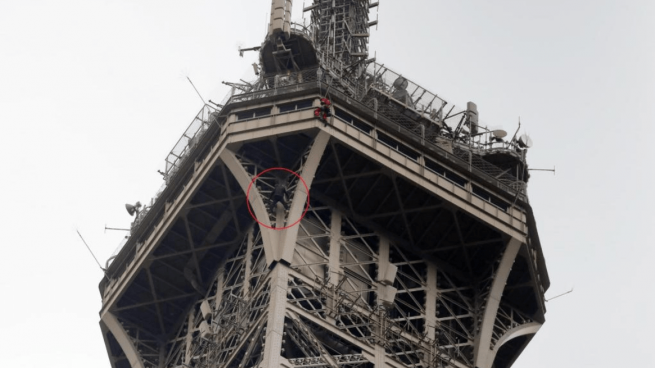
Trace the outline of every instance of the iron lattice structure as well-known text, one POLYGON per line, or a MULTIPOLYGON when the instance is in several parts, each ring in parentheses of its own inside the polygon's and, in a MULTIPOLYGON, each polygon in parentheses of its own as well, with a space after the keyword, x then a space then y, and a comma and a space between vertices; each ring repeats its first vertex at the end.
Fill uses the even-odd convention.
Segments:
POLYGON ((311 15, 311 28, 314 35, 314 43, 318 52, 321 56, 324 65, 329 65, 331 60, 338 65, 349 66, 360 63, 368 57, 368 49, 369 27, 378 22, 369 23, 369 8, 376 7, 377 3, 372 4, 368 1, 330 0, 328 1, 315 1, 314 5, 310 7, 311 15))
POLYGON ((544 294, 549 283, 534 216, 527 199, 525 149, 516 139, 506 142, 475 134, 477 110, 457 110, 453 105, 366 56, 365 28, 369 26, 369 1, 317 1, 310 7, 313 23, 305 29, 284 26, 291 3, 273 1, 278 21, 261 48, 261 73, 257 81, 234 86, 220 109, 204 106, 166 159, 165 185, 133 222, 130 237, 111 263, 100 286, 103 303, 100 324, 113 368, 386 367, 456 367, 509 368, 545 320, 544 294), (332 115, 326 122, 315 117, 314 110, 327 92, 332 102, 332 115))

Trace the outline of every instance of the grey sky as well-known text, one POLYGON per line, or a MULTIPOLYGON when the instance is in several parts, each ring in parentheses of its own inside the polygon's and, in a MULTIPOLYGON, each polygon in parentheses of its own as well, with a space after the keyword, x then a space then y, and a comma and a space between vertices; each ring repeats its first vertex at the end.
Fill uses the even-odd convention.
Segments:
MULTIPOLYGON (((78 227, 103 263, 124 236, 119 232, 103 232, 104 226, 128 228, 130 220, 123 203, 149 200, 160 186, 165 157, 202 105, 185 76, 189 76, 206 99, 220 101, 228 91, 220 82, 251 78, 255 52, 238 57, 237 45, 256 46, 262 42, 271 0, 225 2, 217 0, 158 1, 6 0, 0 3, 0 131, 3 142, 0 274, 0 346, 3 367, 110 367, 98 325, 100 301, 97 285, 103 275, 73 230, 78 227)), ((655 132, 655 4, 654 0, 446 1, 380 0, 378 31, 372 31, 371 48, 380 62, 461 107, 469 100, 477 103, 482 123, 514 132, 520 114, 523 130, 536 142, 528 157, 532 168, 557 168, 557 174, 533 172, 529 189, 552 282, 550 297, 576 286, 573 293, 548 303, 547 322, 514 366, 518 368, 655 366, 652 332, 655 328, 655 266, 653 171, 654 154, 650 142, 655 132)), ((294 19, 301 19, 302 1, 295 0, 294 19)))

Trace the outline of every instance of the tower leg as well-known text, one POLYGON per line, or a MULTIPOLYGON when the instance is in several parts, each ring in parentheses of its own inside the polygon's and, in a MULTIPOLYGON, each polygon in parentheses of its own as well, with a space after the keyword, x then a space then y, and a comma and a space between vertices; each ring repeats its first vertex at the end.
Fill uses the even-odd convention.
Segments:
POLYGON ((281 263, 276 263, 271 273, 271 280, 270 303, 268 307, 267 325, 266 326, 264 353, 260 368, 280 367, 282 359, 281 354, 285 315, 287 299, 287 294, 289 271, 288 267, 281 263))
POLYGON ((503 254, 487 299, 485 303, 481 324, 480 331, 476 339, 475 349, 474 353, 475 359, 475 366, 479 368, 491 368, 496 353, 491 348, 491 341, 495 320, 506 283, 510 272, 522 243, 517 238, 511 238, 507 245, 503 254))

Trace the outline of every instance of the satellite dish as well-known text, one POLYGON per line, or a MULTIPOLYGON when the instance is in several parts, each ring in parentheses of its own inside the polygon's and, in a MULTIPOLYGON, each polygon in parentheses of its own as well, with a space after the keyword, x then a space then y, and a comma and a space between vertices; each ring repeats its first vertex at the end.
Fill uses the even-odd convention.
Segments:
POLYGON ((404 90, 407 88, 408 84, 408 80, 405 78, 401 76, 399 76, 393 83, 393 87, 396 89, 400 90, 404 90))
POLYGON ((138 213, 140 208, 142 207, 141 203, 137 201, 135 205, 127 204, 125 204, 126 209, 130 216, 132 216, 136 213, 138 213))
POLYGON ((492 133, 495 138, 502 138, 506 137, 508 133, 505 130, 499 129, 495 130, 493 130, 492 133))
POLYGON ((531 139, 527 134, 524 134, 520 136, 518 142, 519 147, 524 149, 531 148, 533 145, 533 143, 531 139))

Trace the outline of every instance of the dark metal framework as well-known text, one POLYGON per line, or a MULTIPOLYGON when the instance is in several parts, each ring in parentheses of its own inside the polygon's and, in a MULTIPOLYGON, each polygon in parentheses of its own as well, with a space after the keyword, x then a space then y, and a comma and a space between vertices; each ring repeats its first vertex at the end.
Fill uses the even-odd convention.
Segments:
POLYGON ((134 221, 130 238, 111 263, 100 287, 103 299, 101 326, 113 368, 385 367, 457 367, 508 368, 544 322, 544 294, 549 284, 533 214, 525 192, 525 154, 511 142, 495 147, 463 130, 471 122, 468 111, 455 112, 441 98, 374 62, 365 62, 369 1, 316 1, 312 8, 313 28, 302 31, 315 39, 321 67, 282 72, 237 87, 243 93, 230 95, 219 111, 205 105, 168 157, 164 186, 134 221), (287 175, 284 203, 271 202, 279 177, 269 169, 282 167, 300 175, 287 175), (314 117, 313 110, 329 89, 333 110, 327 125, 314 117), (488 158, 491 151, 507 155, 524 165, 513 172, 488 158), (358 68, 336 67, 338 63, 354 65, 358 68))

